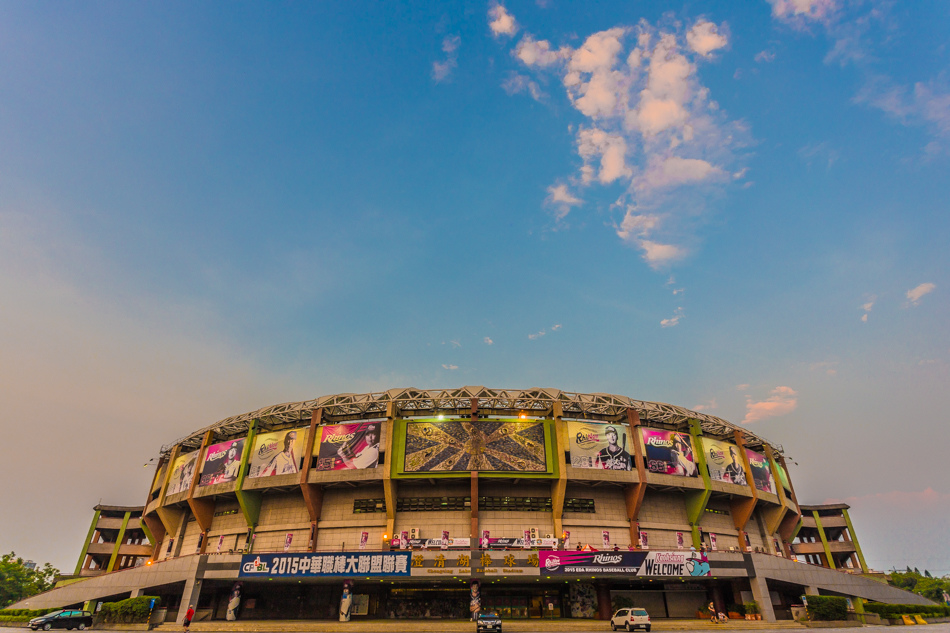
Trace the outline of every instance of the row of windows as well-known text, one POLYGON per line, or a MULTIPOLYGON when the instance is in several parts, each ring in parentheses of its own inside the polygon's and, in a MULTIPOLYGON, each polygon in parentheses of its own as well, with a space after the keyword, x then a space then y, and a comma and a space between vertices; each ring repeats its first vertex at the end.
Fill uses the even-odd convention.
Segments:
MULTIPOLYGON (((487 511, 528 511, 551 512, 553 507, 551 497, 478 497, 479 509, 487 511)), ((401 498, 397 500, 397 512, 452 511, 459 511, 471 509, 471 497, 458 497, 439 497, 401 498)), ((356 499, 353 503, 353 514, 386 512, 385 499, 356 499)), ((564 502, 564 512, 595 513, 595 503, 593 499, 567 498, 564 502)))

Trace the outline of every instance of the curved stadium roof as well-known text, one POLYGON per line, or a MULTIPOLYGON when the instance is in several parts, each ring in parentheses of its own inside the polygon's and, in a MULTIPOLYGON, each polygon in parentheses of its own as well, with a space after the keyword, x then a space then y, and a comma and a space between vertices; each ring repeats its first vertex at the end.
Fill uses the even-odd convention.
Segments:
POLYGON ((393 389, 383 392, 356 394, 349 393, 323 396, 315 399, 269 406, 258 410, 227 418, 198 430, 162 448, 162 454, 170 452, 173 446, 180 444, 184 450, 200 448, 204 436, 209 430, 222 439, 246 434, 253 420, 259 420, 259 425, 266 429, 277 429, 310 421, 313 409, 323 408, 323 420, 330 422, 384 418, 391 404, 399 417, 416 417, 438 415, 467 415, 476 401, 479 412, 485 415, 516 416, 523 413, 533 417, 551 415, 555 401, 560 403, 564 418, 611 421, 621 421, 629 407, 638 410, 642 422, 685 429, 688 419, 698 419, 704 433, 721 436, 739 432, 747 446, 754 448, 768 445, 781 454, 782 446, 769 442, 743 428, 718 417, 663 403, 638 400, 624 396, 600 393, 587 394, 568 392, 548 388, 516 389, 497 389, 478 386, 466 386, 461 388, 425 390, 413 388, 393 389))

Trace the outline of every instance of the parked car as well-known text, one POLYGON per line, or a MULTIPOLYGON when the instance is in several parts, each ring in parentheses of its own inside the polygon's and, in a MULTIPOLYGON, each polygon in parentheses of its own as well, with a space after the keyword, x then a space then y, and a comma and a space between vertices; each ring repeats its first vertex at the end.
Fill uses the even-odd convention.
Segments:
POLYGON ((613 631, 623 627, 626 631, 632 631, 636 629, 642 629, 648 632, 651 630, 651 620, 649 614, 645 609, 637 607, 627 608, 617 610, 611 618, 611 627, 613 631))
POLYGON ((499 615, 494 612, 483 612, 478 615, 476 619, 476 633, 496 632, 501 633, 502 629, 502 621, 499 615))
POLYGON ((73 629, 84 630, 91 627, 93 619, 91 612, 79 610, 58 610, 36 618, 29 620, 29 628, 34 631, 41 628, 46 631, 56 628, 71 630, 73 629))

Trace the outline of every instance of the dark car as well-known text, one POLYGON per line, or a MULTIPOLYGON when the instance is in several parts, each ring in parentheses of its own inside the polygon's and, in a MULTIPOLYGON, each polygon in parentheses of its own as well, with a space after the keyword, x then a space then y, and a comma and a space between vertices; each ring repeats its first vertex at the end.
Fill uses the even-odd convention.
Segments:
POLYGON ((501 633, 502 629, 502 622, 500 616, 494 612, 484 612, 478 614, 476 621, 476 633, 493 632, 501 633))
POLYGON ((93 619, 91 612, 79 610, 58 610, 30 620, 29 625, 30 629, 35 631, 41 628, 48 631, 55 628, 71 630, 74 629, 84 630, 91 627, 93 619))

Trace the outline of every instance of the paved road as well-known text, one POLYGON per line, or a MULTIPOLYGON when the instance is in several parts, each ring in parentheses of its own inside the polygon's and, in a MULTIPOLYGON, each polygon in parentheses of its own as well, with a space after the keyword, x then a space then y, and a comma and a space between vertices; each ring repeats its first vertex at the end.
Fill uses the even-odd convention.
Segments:
MULTIPOLYGON (((939 623, 922 626, 918 626, 914 629, 895 628, 880 626, 861 628, 874 628, 876 633, 939 633, 950 633, 950 623, 939 623)), ((863 629, 855 627, 808 629, 803 627, 802 629, 795 629, 803 632, 810 631, 814 633, 857 633, 863 629)), ((754 630, 755 633, 788 633, 794 629, 786 628, 759 628, 754 630)), ((0 627, 0 633, 30 633, 28 628, 0 627)), ((717 626, 715 631, 743 631, 743 633, 753 633, 750 629, 731 628, 727 626, 717 626)), ((591 633, 589 628, 575 630, 559 628, 556 633, 591 633)), ((418 631, 399 629, 398 625, 387 629, 387 633, 418 633, 418 631)), ((520 631, 517 633, 551 633, 550 629, 539 627, 536 629, 520 631)), ((654 626, 653 631, 658 632, 665 631, 661 623, 654 626)), ((307 633, 323 633, 324 630, 317 626, 307 633)), ((697 626, 695 630, 706 630, 706 627, 697 626)), ((610 631, 605 622, 604 632, 610 631)), ((212 633, 204 628, 201 633, 212 633)), ((234 631, 222 631, 222 633, 234 633, 234 631)), ((293 633, 302 633, 295 629, 293 633)))

